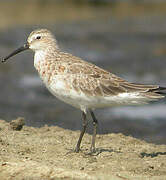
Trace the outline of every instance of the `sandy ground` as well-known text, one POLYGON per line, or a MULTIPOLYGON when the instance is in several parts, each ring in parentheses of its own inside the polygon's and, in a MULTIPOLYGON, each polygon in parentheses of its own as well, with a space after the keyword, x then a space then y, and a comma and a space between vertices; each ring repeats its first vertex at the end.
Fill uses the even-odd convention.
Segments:
POLYGON ((154 180, 162 180, 166 179, 166 145, 156 145, 147 143, 138 139, 133 138, 129 136, 125 136, 121 134, 116 134, 98 135, 96 142, 98 153, 91 155, 88 154, 91 140, 91 136, 87 133, 84 138, 81 146, 82 150, 80 153, 75 153, 71 151, 75 145, 79 135, 79 131, 66 130, 55 126, 51 127, 46 126, 39 128, 24 126, 23 127, 24 121, 21 117, 16 120, 8 123, 3 120, 0 120, 0 180, 38 180, 77 179, 126 180, 147 180, 145 179, 154 180))

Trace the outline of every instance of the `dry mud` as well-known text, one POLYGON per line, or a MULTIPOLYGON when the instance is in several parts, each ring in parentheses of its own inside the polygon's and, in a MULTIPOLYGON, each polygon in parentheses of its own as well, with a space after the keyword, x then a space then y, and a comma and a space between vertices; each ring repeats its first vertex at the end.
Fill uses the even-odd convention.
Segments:
POLYGON ((97 135, 96 143, 97 149, 97 153, 92 155, 88 155, 91 140, 91 136, 86 133, 81 146, 82 151, 79 153, 75 153, 71 151, 75 145, 79 135, 79 131, 66 130, 55 126, 51 127, 46 126, 39 128, 24 126, 23 118, 19 118, 15 121, 8 123, 4 120, 0 120, 0 180, 42 180, 75 179, 121 180, 162 180, 166 179, 166 145, 155 145, 121 134, 117 134, 97 135))

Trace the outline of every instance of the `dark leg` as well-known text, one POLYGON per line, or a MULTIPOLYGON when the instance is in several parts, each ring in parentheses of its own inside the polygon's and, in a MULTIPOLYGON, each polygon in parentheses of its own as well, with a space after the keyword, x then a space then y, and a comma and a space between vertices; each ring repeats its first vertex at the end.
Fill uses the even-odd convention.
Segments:
POLYGON ((78 140, 75 150, 75 152, 79 152, 80 148, 80 145, 84 134, 86 130, 87 124, 86 116, 85 112, 82 112, 82 113, 83 127, 78 140))
POLYGON ((94 153, 95 151, 95 141, 97 130, 98 121, 97 120, 92 110, 90 110, 90 113, 93 120, 93 132, 92 139, 91 148, 90 149, 91 153, 94 153))

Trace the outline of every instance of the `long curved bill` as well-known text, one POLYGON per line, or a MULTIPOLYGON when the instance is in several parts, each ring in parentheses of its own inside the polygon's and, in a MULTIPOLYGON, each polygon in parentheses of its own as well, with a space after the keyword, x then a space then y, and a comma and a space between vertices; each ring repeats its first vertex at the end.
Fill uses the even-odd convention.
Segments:
POLYGON ((11 57, 25 50, 29 49, 29 45, 30 44, 26 43, 24 45, 17 49, 7 56, 1 60, 3 64, 5 61, 6 63, 6 59, 7 60, 11 57))

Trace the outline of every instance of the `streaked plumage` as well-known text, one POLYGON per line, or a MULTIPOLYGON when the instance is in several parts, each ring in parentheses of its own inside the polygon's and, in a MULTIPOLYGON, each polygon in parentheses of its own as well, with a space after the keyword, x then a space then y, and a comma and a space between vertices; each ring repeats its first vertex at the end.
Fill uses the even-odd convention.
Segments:
MULTIPOLYGON (((61 100, 73 106, 82 110, 83 112, 84 127, 82 131, 78 142, 76 148, 77 153, 80 149, 80 144, 84 133, 86 128, 86 114, 89 110, 93 119, 94 126, 93 141, 92 139, 91 152, 95 151, 95 140, 97 124, 97 121, 92 111, 93 109, 107 107, 125 105, 133 105, 144 104, 150 101, 156 100, 164 97, 162 91, 166 89, 161 87, 157 85, 144 85, 140 84, 130 83, 107 71, 93 64, 87 62, 83 60, 68 53, 62 52, 58 47, 56 40, 50 31, 46 29, 40 29, 32 32, 29 36, 27 42, 25 46, 35 51, 34 61, 34 65, 44 83, 51 93, 61 100)), ((5 60, 12 56, 10 54, 5 60)), ((17 53, 12 53, 13 55, 17 53)))

